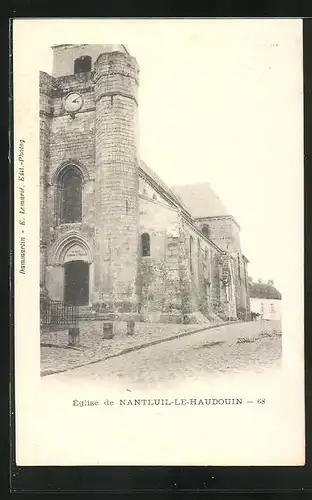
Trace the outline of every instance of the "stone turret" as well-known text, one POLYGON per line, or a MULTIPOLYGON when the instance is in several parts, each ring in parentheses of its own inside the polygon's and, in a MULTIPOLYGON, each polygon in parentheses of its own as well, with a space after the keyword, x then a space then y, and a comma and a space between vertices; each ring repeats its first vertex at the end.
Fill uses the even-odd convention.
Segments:
POLYGON ((94 77, 95 87, 94 91, 95 105, 95 217, 96 229, 95 244, 95 292, 98 302, 106 304, 109 311, 116 313, 136 312, 137 304, 136 285, 138 269, 138 139, 138 103, 137 98, 139 69, 136 60, 123 50, 101 53, 94 64, 95 72, 94 77))

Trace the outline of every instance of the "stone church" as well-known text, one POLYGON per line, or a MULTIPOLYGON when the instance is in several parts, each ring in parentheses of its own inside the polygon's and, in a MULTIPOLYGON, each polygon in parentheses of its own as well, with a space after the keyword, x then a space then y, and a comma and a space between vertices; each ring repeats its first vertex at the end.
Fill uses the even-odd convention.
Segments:
POLYGON ((141 321, 170 322, 201 322, 223 320, 248 319, 250 312, 247 269, 248 260, 242 252, 240 242, 240 226, 207 183, 169 188, 140 158, 138 148, 138 102, 139 68, 137 62, 124 45, 65 45, 53 46, 53 76, 40 71, 40 194, 41 198, 40 265, 40 295, 69 304, 78 304, 85 315, 105 313, 114 318, 135 318, 141 321))

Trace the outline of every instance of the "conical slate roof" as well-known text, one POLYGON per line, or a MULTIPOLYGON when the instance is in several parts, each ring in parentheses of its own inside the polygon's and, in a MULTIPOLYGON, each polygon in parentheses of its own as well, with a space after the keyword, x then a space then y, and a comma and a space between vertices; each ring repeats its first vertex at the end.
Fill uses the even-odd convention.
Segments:
POLYGON ((201 217, 226 216, 230 215, 227 209, 219 197, 212 188, 209 183, 198 183, 198 184, 175 186, 170 189, 181 199, 194 218, 201 217))

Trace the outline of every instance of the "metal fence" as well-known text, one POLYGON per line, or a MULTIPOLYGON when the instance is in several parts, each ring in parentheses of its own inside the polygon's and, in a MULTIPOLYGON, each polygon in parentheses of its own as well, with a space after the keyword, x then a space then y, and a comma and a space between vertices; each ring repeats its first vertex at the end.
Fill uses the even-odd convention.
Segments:
POLYGON ((79 319, 79 305, 67 304, 61 301, 51 300, 42 300, 40 306, 40 322, 42 326, 58 326, 56 325, 73 326, 78 325, 79 319))

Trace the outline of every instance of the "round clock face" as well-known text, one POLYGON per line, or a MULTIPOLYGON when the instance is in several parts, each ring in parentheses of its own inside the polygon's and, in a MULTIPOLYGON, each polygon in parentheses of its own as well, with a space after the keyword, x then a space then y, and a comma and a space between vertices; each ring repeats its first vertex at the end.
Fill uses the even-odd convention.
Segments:
POLYGON ((83 100, 81 95, 80 94, 76 92, 72 92, 65 97, 64 103, 64 107, 67 112, 71 113, 79 111, 83 104, 83 100))

